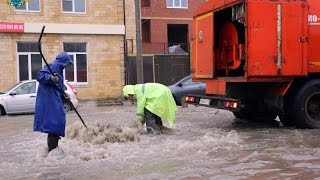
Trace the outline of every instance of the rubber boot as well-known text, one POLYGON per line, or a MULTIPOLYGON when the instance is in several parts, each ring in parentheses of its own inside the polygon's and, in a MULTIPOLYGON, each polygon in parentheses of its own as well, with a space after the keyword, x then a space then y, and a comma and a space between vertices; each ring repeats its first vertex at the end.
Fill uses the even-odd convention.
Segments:
POLYGON ((145 112, 145 119, 146 123, 147 133, 158 134, 160 134, 161 133, 160 128, 161 127, 156 124, 156 117, 158 117, 149 111, 147 109, 145 112))
POLYGON ((58 147, 58 142, 60 138, 60 137, 54 134, 49 133, 47 139, 48 148, 48 152, 49 152, 57 147, 58 147))
POLYGON ((155 121, 155 122, 159 127, 163 126, 163 125, 162 121, 160 117, 155 115, 156 116, 155 121))

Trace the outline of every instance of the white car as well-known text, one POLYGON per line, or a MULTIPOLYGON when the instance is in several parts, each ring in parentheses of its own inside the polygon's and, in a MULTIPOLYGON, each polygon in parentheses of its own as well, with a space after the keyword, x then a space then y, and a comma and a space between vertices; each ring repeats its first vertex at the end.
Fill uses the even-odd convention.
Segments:
MULTIPOLYGON (((20 82, 16 84, 10 88, 4 91, 0 91, 0 115, 12 114, 27 113, 34 113, 35 109, 35 103, 36 99, 37 91, 39 84, 36 80, 26 80, 20 82)), ((74 107, 77 108, 78 106, 77 91, 66 81, 64 81, 64 86, 63 88, 66 93, 70 96, 70 99, 74 107)), ((65 103, 64 104, 64 108, 66 112, 72 110, 71 106, 69 104, 65 103)))

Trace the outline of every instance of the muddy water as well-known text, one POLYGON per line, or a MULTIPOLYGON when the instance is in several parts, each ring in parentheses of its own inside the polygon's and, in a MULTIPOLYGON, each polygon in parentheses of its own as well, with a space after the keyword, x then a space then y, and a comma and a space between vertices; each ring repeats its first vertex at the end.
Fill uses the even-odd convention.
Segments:
POLYGON ((88 125, 89 129, 84 128, 75 113, 67 113, 67 130, 66 137, 61 140, 58 148, 47 154, 46 149, 46 134, 32 132, 33 115, 25 115, 0 117, 0 179, 316 179, 320 177, 320 135, 319 130, 299 130, 280 127, 275 124, 262 124, 236 120, 231 113, 224 111, 218 111, 214 109, 191 107, 178 109, 175 129, 158 136, 141 134, 132 126, 136 108, 128 103, 117 107, 97 107, 91 102, 81 103, 79 112, 88 125))

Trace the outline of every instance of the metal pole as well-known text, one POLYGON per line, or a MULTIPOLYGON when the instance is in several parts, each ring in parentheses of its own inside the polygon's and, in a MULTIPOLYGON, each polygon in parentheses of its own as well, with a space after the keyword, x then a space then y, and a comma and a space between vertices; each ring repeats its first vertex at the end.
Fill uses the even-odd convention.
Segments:
POLYGON ((143 61, 141 53, 141 45, 142 47, 141 40, 141 18, 140 9, 141 5, 140 0, 135 0, 135 10, 136 28, 136 60, 137 78, 137 83, 139 84, 144 83, 143 70, 143 61))

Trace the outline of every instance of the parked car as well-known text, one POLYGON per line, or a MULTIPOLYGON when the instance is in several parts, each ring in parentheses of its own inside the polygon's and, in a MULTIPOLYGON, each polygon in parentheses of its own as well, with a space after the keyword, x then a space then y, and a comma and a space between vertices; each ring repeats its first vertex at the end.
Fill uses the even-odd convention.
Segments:
MULTIPOLYGON (((25 80, 27 81, 22 81, 18 83, 4 91, 0 91, 0 115, 12 114, 29 113, 34 113, 35 109, 35 104, 37 92, 37 87, 38 89, 39 83, 35 80, 25 80)), ((64 86, 63 88, 66 93, 70 96, 70 99, 75 108, 79 107, 78 106, 77 92, 75 88, 74 88, 66 81, 64 81, 64 86)), ((64 104, 64 108, 66 112, 72 110, 71 106, 69 104, 65 103, 64 104)))
POLYGON ((183 48, 182 50, 181 45, 172 45, 174 46, 170 46, 169 49, 169 54, 172 55, 188 55, 188 51, 187 53, 183 48))
POLYGON ((177 82, 169 87, 172 93, 177 105, 181 106, 181 98, 188 95, 189 94, 201 95, 205 95, 206 84, 202 82, 198 82, 192 81, 191 75, 190 75, 186 77, 177 82))

